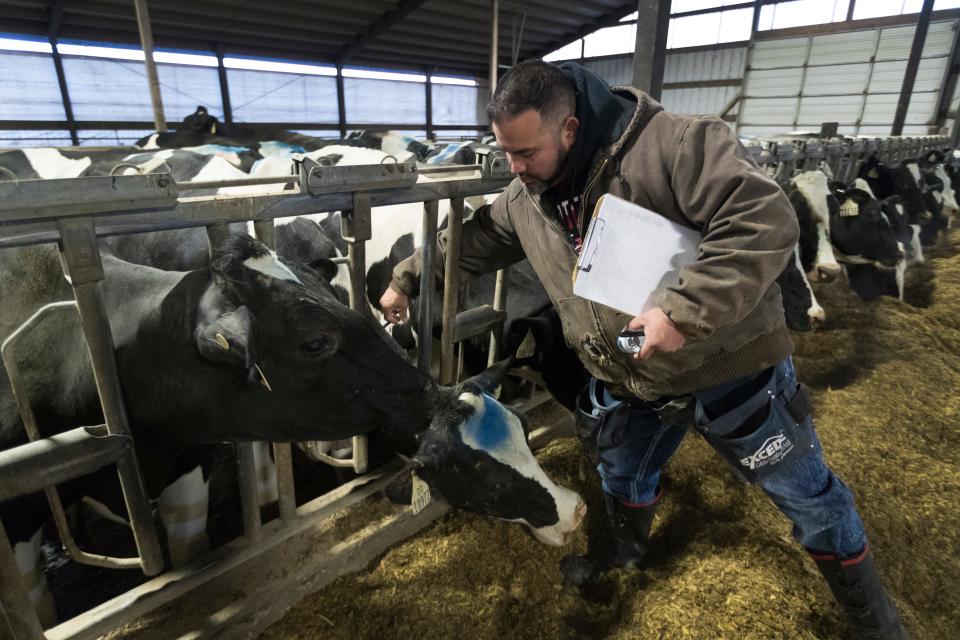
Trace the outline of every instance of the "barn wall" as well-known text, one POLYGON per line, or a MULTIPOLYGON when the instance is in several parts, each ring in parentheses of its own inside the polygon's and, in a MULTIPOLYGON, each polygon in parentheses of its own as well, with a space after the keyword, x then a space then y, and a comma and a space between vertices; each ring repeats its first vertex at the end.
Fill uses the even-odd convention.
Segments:
MULTIPOLYGON (((750 54, 749 69, 744 82, 744 98, 739 120, 739 131, 744 134, 765 135, 798 129, 818 130, 823 121, 839 121, 841 134, 889 135, 914 34, 914 25, 811 36, 757 41, 750 54)), ((927 135, 931 124, 935 122, 937 101, 956 27, 952 20, 931 23, 922 55, 903 133, 907 135, 927 135)))

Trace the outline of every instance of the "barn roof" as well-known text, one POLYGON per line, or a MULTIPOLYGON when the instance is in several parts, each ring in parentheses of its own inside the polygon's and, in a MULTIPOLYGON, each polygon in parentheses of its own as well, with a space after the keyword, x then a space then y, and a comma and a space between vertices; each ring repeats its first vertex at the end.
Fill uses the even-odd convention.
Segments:
MULTIPOLYGON (((380 66, 417 68, 432 67, 439 72, 485 75, 489 62, 491 0, 286 0, 270 3, 245 0, 147 0, 156 47, 208 51, 221 45, 225 54, 289 58, 359 66, 380 66)), ((511 63, 515 41, 519 40, 518 60, 541 56, 601 27, 609 26, 636 9, 636 0, 501 0, 499 22, 499 64, 511 63)), ((0 7, 0 31, 46 36, 50 31, 61 38, 139 44, 133 1, 127 0, 5 0, 0 7)))

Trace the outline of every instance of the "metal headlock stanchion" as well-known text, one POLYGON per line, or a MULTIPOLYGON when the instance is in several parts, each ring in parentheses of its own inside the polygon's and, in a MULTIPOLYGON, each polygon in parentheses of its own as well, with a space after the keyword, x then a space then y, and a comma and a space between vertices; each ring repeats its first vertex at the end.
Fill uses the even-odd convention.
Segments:
MULTIPOLYGON (((160 550, 120 390, 112 336, 99 283, 105 277, 96 238, 102 236, 204 226, 213 249, 229 238, 228 224, 253 220, 256 235, 269 247, 275 246, 272 218, 328 211, 344 211, 342 233, 349 246, 347 260, 351 274, 350 307, 366 312, 364 242, 371 237, 372 207, 422 201, 425 262, 421 275, 419 367, 429 372, 433 282, 433 256, 439 200, 450 199, 442 322, 440 382, 451 383, 455 374, 455 345, 459 341, 488 332, 502 328, 504 287, 493 304, 458 313, 460 230, 466 197, 490 193, 507 185, 511 178, 501 156, 480 152, 478 166, 422 172, 430 177, 422 181, 416 164, 398 163, 369 166, 324 167, 305 157, 297 161, 297 175, 255 180, 259 183, 293 183, 294 190, 254 195, 190 196, 166 174, 0 182, 0 248, 57 242, 63 268, 77 300, 45 306, 2 344, 3 355, 31 443, 0 451, 0 500, 46 489, 66 548, 78 561, 114 567, 139 567, 150 576, 162 569, 160 550), (16 363, 16 342, 42 316, 77 308, 86 338, 105 420, 101 427, 73 429, 51 438, 41 438, 16 363), (85 553, 71 540, 55 485, 110 464, 116 463, 138 549, 137 558, 112 558, 85 553)), ((307 516, 297 517, 288 444, 275 444, 281 520, 261 527, 251 445, 238 445, 245 540, 214 562, 199 563, 194 573, 178 580, 174 588, 164 580, 139 588, 134 602, 121 596, 101 606, 77 627, 64 623, 47 633, 52 638, 94 637, 154 608, 226 571, 209 567, 235 566, 308 526, 307 516)), ((812 169, 824 163, 844 182, 857 176, 864 162, 872 157, 889 162, 950 148, 946 136, 924 138, 797 140, 760 141, 747 147, 750 154, 782 184, 789 180, 795 168, 812 169)), ((19 640, 45 638, 21 579, 5 532, 0 525, 0 634, 19 640)), ((354 459, 327 461, 362 472, 367 466, 365 442, 354 440, 354 459)), ((236 185, 230 181, 202 183, 205 190, 236 185)), ((336 498, 349 505, 361 498, 346 495, 336 498)))

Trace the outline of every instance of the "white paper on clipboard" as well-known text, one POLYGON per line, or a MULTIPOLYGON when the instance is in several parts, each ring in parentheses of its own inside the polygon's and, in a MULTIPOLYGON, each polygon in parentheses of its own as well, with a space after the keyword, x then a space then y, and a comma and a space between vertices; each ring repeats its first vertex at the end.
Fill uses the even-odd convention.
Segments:
POLYGON ((597 204, 575 269, 573 294, 635 316, 654 307, 657 293, 667 287, 678 284, 680 268, 696 259, 701 236, 697 231, 677 224, 654 212, 610 194, 605 194, 597 204))

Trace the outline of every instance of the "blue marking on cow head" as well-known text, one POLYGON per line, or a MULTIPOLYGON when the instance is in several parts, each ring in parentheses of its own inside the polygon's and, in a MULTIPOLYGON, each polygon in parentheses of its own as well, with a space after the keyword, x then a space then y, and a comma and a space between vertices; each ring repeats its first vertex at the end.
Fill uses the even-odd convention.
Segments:
POLYGON ((495 451, 510 441, 510 415, 499 402, 487 394, 481 396, 483 403, 483 411, 474 413, 461 427, 461 432, 465 438, 471 439, 483 450, 488 452, 495 451))

